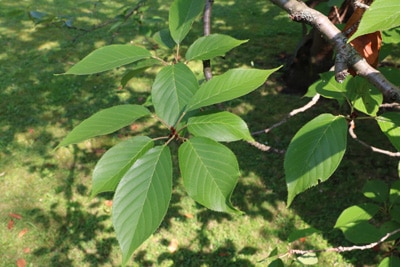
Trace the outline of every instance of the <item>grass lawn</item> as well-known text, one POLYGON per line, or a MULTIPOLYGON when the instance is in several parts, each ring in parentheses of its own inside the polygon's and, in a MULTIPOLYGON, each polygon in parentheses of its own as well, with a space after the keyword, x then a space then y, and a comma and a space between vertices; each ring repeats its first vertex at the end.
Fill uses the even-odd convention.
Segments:
MULTIPOLYGON (((170 1, 147 0, 149 9, 144 12, 141 25, 131 19, 116 31, 109 31, 112 24, 94 28, 114 18, 130 1, 115 0, 91 1, 27 0, 21 1, 1 0, 0 6, 0 103, 0 266, 42 266, 119 266, 121 259, 119 248, 111 223, 110 193, 90 199, 91 173, 96 162, 109 147, 128 136, 141 133, 151 134, 158 130, 143 122, 106 137, 98 138, 66 148, 54 149, 64 136, 81 121, 100 109, 123 103, 143 103, 149 94, 155 71, 151 69, 131 80, 126 88, 121 89, 119 82, 125 68, 91 76, 58 76, 94 49, 108 44, 129 43, 155 48, 148 36, 165 27, 170 1), (35 26, 28 16, 28 11, 38 11, 61 17, 73 17, 75 29, 60 26, 53 23, 46 23, 35 26)), ((351 141, 342 165, 330 180, 296 198, 291 208, 286 208, 286 189, 283 171, 283 155, 259 151, 245 143, 234 143, 229 145, 238 157, 242 175, 232 198, 233 204, 246 213, 241 217, 209 211, 192 201, 184 192, 180 179, 176 178, 170 209, 159 230, 137 250, 128 266, 269 266, 268 254, 277 246, 282 255, 288 250, 287 239, 291 231, 312 226, 325 232, 291 244, 293 248, 322 248, 349 244, 339 231, 332 230, 335 220, 343 209, 364 200, 360 191, 366 180, 375 178, 389 181, 397 179, 397 160, 373 154, 351 141)), ((265 0, 251 0, 235 1, 222 0, 215 2, 213 12, 213 31, 250 41, 227 55, 212 62, 215 73, 220 73, 228 68, 253 65, 259 68, 272 68, 285 63, 280 55, 293 53, 301 34, 301 26, 290 22, 288 16, 265 0)), ((227 109, 240 115, 248 122, 251 131, 261 130, 277 122, 293 109, 308 102, 298 96, 278 94, 282 84, 277 73, 260 89, 240 99, 224 104, 227 109)), ((257 140, 284 150, 295 132, 306 122, 321 112, 338 112, 336 103, 323 101, 307 113, 299 115, 267 135, 257 136, 257 140)), ((382 255, 373 250, 340 254, 326 253, 320 255, 318 266, 375 266, 382 255)), ((366 140, 379 143, 385 148, 391 148, 384 135, 366 135, 366 140)), ((378 127, 365 121, 358 129, 359 135, 372 131, 378 127)), ((195 30, 187 37, 192 40, 201 34, 201 23, 194 23, 195 30)), ((292 258, 285 257, 287 266, 301 266, 292 258)), ((201 77, 201 67, 194 65, 195 69, 201 77)), ((157 53, 162 56, 167 52, 158 48, 157 53)))

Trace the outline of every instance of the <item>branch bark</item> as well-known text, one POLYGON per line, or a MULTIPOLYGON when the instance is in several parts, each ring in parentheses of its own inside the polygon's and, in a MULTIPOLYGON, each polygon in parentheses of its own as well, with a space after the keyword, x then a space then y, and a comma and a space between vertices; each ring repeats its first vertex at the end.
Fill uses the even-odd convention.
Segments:
POLYGON ((400 102, 400 88, 390 82, 377 70, 368 64, 348 42, 347 44, 347 39, 343 33, 330 21, 328 17, 317 11, 307 6, 304 2, 295 0, 269 0, 273 3, 286 11, 292 20, 298 22, 303 22, 309 24, 318 30, 333 46, 337 53, 338 57, 336 61, 336 80, 339 82, 343 82, 347 74, 346 69, 351 66, 355 70, 358 75, 363 77, 379 89, 388 101, 393 101, 400 102))
MULTIPOLYGON (((206 2, 204 12, 203 22, 204 26, 204 36, 207 36, 211 34, 211 15, 212 7, 214 0, 205 0, 206 2)), ((203 60, 203 71, 206 81, 209 81, 212 77, 211 65, 210 60, 203 60)))

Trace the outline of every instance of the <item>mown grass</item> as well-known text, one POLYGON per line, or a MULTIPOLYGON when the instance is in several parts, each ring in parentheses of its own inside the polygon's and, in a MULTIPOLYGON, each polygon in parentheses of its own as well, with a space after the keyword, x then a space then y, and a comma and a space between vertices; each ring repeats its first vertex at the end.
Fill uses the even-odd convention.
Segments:
MULTIPOLYGON (((34 26, 27 16, 28 11, 33 10, 75 17, 74 26, 89 29, 113 18, 128 1, 59 1, 42 0, 15 1, 5 0, 0 3, 0 42, 3 49, 0 53, 0 130, 0 221, 0 266, 15 266, 18 259, 24 259, 29 266, 119 266, 120 254, 111 223, 109 202, 111 193, 90 199, 91 170, 104 151, 119 140, 133 134, 156 134, 158 130, 143 122, 106 137, 99 138, 66 148, 54 149, 63 137, 82 120, 100 109, 123 103, 143 103, 148 96, 155 71, 151 70, 132 80, 127 88, 120 89, 119 81, 124 69, 91 76, 57 76, 95 48, 112 43, 133 43, 155 48, 148 37, 143 37, 143 33, 150 34, 166 26, 165 21, 153 17, 167 18, 169 1, 148 1, 150 9, 145 11, 142 25, 130 21, 116 31, 110 32, 108 26, 86 32, 50 24, 34 26)), ((349 141, 350 147, 342 166, 329 181, 300 195, 289 210, 285 205, 286 193, 283 170, 283 155, 262 152, 244 143, 229 144, 238 157, 242 172, 242 176, 233 196, 233 203, 247 214, 243 216, 235 216, 208 211, 187 197, 179 179, 176 179, 170 209, 160 228, 135 254, 129 266, 268 266, 268 254, 277 246, 283 255, 288 249, 286 240, 292 230, 311 226, 324 231, 292 245, 301 248, 321 248, 348 244, 339 232, 331 230, 336 218, 345 207, 363 201, 360 189, 365 180, 372 178, 393 179, 397 176, 396 161, 372 154, 349 141)), ((253 65, 259 68, 272 68, 285 63, 279 54, 289 54, 294 50, 301 32, 299 25, 291 24, 286 14, 266 1, 216 1, 213 10, 213 31, 227 34, 250 41, 227 55, 212 62, 215 72, 219 73, 231 67, 253 65)), ((297 96, 278 94, 283 85, 276 74, 263 87, 246 97, 225 104, 226 108, 244 117, 253 131, 260 130, 282 119, 292 109, 308 101, 297 96)), ((268 135, 257 136, 258 140, 280 149, 286 148, 292 136, 304 123, 321 112, 337 112, 337 106, 330 102, 323 102, 307 113, 300 115, 268 135)), ((321 254, 319 266, 348 266, 375 265, 380 254, 366 251, 361 253, 335 254, 321 254)), ((194 40, 201 32, 201 24, 196 22, 188 40, 194 40)), ((365 123, 359 126, 363 133, 373 132, 376 126, 365 123)), ((369 139, 389 147, 385 137, 373 135, 369 139)), ((298 266, 291 258, 285 258, 287 265, 298 266)), ((199 76, 201 72, 198 66, 194 66, 199 76)), ((158 50, 161 56, 167 51, 158 50)))

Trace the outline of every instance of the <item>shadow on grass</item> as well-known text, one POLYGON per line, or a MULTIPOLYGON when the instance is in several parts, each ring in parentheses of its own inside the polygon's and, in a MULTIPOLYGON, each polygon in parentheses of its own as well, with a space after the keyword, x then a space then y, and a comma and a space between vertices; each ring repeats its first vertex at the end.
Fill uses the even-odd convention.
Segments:
MULTIPOLYGON (((88 266, 102 266, 106 263, 112 263, 112 259, 110 255, 113 246, 117 245, 117 240, 113 237, 98 238, 103 234, 113 232, 112 227, 108 227, 103 223, 111 217, 107 215, 99 215, 89 212, 79 201, 75 201, 74 190, 80 195, 86 196, 88 194, 86 186, 81 184, 77 184, 75 179, 77 170, 76 163, 82 159, 82 156, 78 156, 77 147, 75 146, 73 157, 73 164, 70 169, 70 173, 61 186, 57 190, 58 194, 62 194, 65 202, 62 208, 65 212, 59 212, 59 203, 52 203, 49 213, 39 209, 33 209, 27 212, 37 225, 42 227, 44 231, 51 227, 57 228, 55 237, 51 244, 37 248, 33 253, 36 256, 46 256, 51 255, 50 260, 50 266, 74 266, 74 260, 70 256, 71 249, 78 250, 85 255, 83 261, 88 266), (90 250, 85 244, 95 242, 90 250)), ((100 207, 100 202, 91 204, 90 208, 100 207)))

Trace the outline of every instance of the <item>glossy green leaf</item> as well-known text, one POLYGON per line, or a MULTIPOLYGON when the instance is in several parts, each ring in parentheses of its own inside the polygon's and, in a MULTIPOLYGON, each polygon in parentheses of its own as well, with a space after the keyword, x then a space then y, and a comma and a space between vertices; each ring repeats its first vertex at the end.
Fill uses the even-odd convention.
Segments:
POLYGON ((227 35, 219 34, 214 34, 202 37, 201 37, 194 42, 188 49, 186 53, 186 60, 205 60, 213 58, 219 56, 224 56, 227 52, 236 47, 242 44, 247 42, 249 40, 239 40, 234 38, 227 35))
POLYGON ((284 166, 288 191, 288 205, 290 205, 296 195, 315 185, 328 179, 336 169, 341 161, 346 149, 347 135, 347 124, 346 119, 340 116, 334 116, 330 114, 322 114, 305 125, 298 131, 291 141, 285 155, 284 166))
POLYGON ((388 199, 389 193, 389 188, 387 184, 384 181, 380 180, 370 180, 372 181, 367 181, 362 190, 363 193, 365 197, 369 198, 377 202, 383 203, 388 199))
POLYGON ((391 186, 389 194, 389 202, 392 204, 400 204, 400 180, 396 180, 391 186))
POLYGON ((184 185, 189 196, 199 203, 212 210, 224 212, 238 212, 232 205, 230 199, 233 191, 237 183, 239 175, 239 168, 235 154, 225 146, 217 142, 207 138, 201 137, 193 137, 181 145, 179 149, 179 163, 184 185))
POLYGON ((160 225, 167 211, 171 197, 172 191, 172 161, 169 148, 165 146, 158 146, 151 149, 138 159, 128 171, 121 180, 116 190, 113 202, 112 213, 112 219, 117 238, 123 254, 123 266, 127 263, 135 249, 139 247, 160 225))
POLYGON ((133 105, 127 104, 125 105, 120 105, 114 106, 110 108, 104 109, 96 113, 83 121, 70 132, 62 141, 58 146, 59 147, 77 143, 97 136, 104 135, 114 132, 122 128, 131 124, 136 120, 145 116, 150 115, 150 111, 146 108, 142 106, 138 105, 133 105))
POLYGON ((387 30, 382 32, 382 41, 387 44, 396 44, 400 43, 400 28, 392 28, 394 29, 387 30))
POLYGON ((387 112, 377 117, 377 121, 383 133, 388 137, 390 141, 399 152, 400 150, 400 113, 394 112, 387 112))
POLYGON ((261 86, 271 74, 279 69, 281 67, 270 70, 246 69, 233 69, 219 76, 214 77, 209 81, 202 84, 191 100, 188 105, 187 110, 192 110, 214 104, 234 99, 249 93, 261 86))
POLYGON ((311 92, 316 92, 323 96, 323 97, 335 99, 339 101, 340 102, 344 101, 346 97, 348 78, 342 83, 338 83, 335 79, 335 77, 334 72, 326 72, 320 74, 321 79, 317 81, 310 86, 308 90, 307 96, 311 95, 311 92))
POLYGON ((301 238, 309 236, 316 233, 319 233, 320 231, 312 227, 304 229, 296 230, 295 230, 290 233, 288 238, 288 242, 293 242, 301 238))
POLYGON ((349 40, 349 42, 359 36, 374 32, 379 31, 385 30, 400 26, 400 17, 399 0, 375 0, 365 12, 360 22, 360 24, 357 30, 349 40))
POLYGON ((158 44, 167 48, 172 49, 174 48, 176 44, 175 43, 171 36, 169 29, 163 29, 163 30, 156 32, 153 36, 154 41, 158 44))
POLYGON ((350 207, 346 209, 342 212, 338 218, 334 227, 335 228, 339 228, 343 230, 345 230, 355 224, 356 224, 361 221, 367 221, 373 217, 378 211, 379 210, 379 206, 369 203, 363 203, 365 204, 355 205, 350 207))
POLYGON ((253 140, 246 123, 238 116, 229 112, 219 112, 210 114, 192 117, 188 121, 187 125, 189 130, 193 135, 207 137, 216 141, 230 142, 240 140, 253 140))
POLYGON ((351 225, 350 225, 344 229, 342 229, 345 238, 353 243, 358 244, 366 244, 376 242, 384 236, 380 231, 378 228, 371 224, 367 221, 360 221, 356 223, 351 225))
POLYGON ((121 179, 136 160, 153 147, 154 143, 153 140, 145 136, 137 136, 119 143, 108 150, 100 159, 97 163, 93 171, 92 186, 92 196, 102 192, 115 191, 116 188, 121 179))
MULTIPOLYGON (((397 211, 399 212, 395 214, 391 212, 394 210, 392 209, 390 210, 390 214, 392 218, 392 220, 384 222, 383 224, 379 226, 379 230, 382 235, 383 236, 396 230, 400 229, 400 210, 400 206, 394 205, 397 206, 399 208, 397 211), (397 215, 395 216, 392 215, 397 215)), ((397 234, 392 235, 385 240, 387 241, 391 241, 396 240, 400 238, 400 232, 396 233, 397 234)))
POLYGON ((380 263, 378 267, 396 267, 400 266, 400 258, 396 256, 391 256, 383 259, 380 263))
POLYGON ((355 76, 357 77, 352 77, 348 83, 348 90, 347 95, 350 100, 355 108, 360 111, 364 113, 372 116, 376 116, 376 115, 379 110, 379 108, 383 101, 383 97, 381 92, 377 88, 373 86, 365 79, 361 77, 355 76))
POLYGON ((180 63, 164 67, 157 75, 153 85, 151 94, 152 96, 152 101, 157 115, 170 126, 174 126, 187 104, 191 99, 199 87, 197 79, 191 70, 183 63, 180 63))
POLYGON ((301 263, 304 265, 314 265, 318 263, 318 258, 315 252, 310 252, 303 254, 297 257, 296 259, 301 263))
POLYGON ((133 63, 146 58, 150 58, 152 55, 147 49, 140 47, 129 45, 117 44, 103 47, 95 50, 81 60, 68 70, 65 74, 85 75, 97 73, 109 70, 128 64, 133 63))
POLYGON ((192 25, 196 18, 200 15, 204 8, 205 1, 193 0, 174 0, 170 8, 169 13, 169 27, 170 33, 172 37, 176 44, 180 44, 186 36, 190 30, 192 25))
POLYGON ((343 211, 338 218, 334 227, 340 229, 343 233, 346 239, 354 243, 358 244, 374 242, 378 240, 383 236, 379 229, 372 225, 368 222, 379 210, 379 206, 373 204, 367 203, 363 203, 363 204, 351 206, 343 211))

